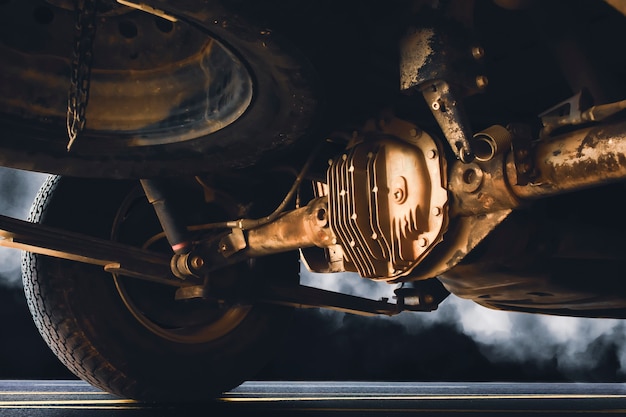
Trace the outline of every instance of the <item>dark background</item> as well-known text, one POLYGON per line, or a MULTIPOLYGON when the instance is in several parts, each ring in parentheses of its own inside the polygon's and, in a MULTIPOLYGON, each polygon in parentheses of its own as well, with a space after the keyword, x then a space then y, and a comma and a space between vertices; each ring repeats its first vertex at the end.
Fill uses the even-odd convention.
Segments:
MULTIPOLYGON (((277 350, 274 359, 258 374, 258 379, 301 380, 393 380, 440 381, 625 381, 626 377, 621 368, 621 362, 626 363, 626 328, 621 321, 546 317, 515 313, 494 312, 451 296, 434 313, 403 313, 396 317, 363 317, 314 309, 296 311, 291 327, 277 350)), ((0 255, 0 312, 2 335, 0 346, 0 379, 60 379, 75 378, 56 359, 40 337, 30 317, 21 285, 19 270, 20 251, 3 249, 0 255)), ((0 168, 0 187, 4 192, 0 205, 0 213, 26 219, 29 205, 45 176, 0 168)), ((354 276, 313 276, 304 272, 303 282, 376 298, 388 294, 393 289, 386 284, 378 285, 354 276)))

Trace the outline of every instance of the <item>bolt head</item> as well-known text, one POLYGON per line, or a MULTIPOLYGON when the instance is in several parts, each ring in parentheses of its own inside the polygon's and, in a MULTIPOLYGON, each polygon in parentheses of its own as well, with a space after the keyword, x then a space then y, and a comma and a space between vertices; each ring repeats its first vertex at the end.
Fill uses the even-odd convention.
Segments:
POLYGON ((481 59, 485 56, 485 52, 484 49, 480 46, 476 46, 472 47, 471 51, 473 58, 477 60, 481 59))
POLYGON ((400 201, 403 199, 404 193, 402 189, 395 189, 393 192, 393 196, 396 201, 400 201))
POLYGON ((474 163, 466 165, 460 174, 461 185, 464 192, 473 193, 478 191, 482 185, 484 174, 482 170, 479 166, 474 163))
POLYGON ((486 76, 482 75, 478 75, 475 80, 476 86, 480 89, 484 89, 487 87, 488 83, 488 79, 486 76))
POLYGON ((204 260, 199 256, 194 256, 190 261, 190 265, 195 269, 200 269, 204 264, 204 260))
POLYGON ((440 108, 440 103, 437 101, 436 101, 432 103, 431 106, 433 110, 438 111, 440 108))
POLYGON ((420 136, 421 132, 421 131, 415 128, 411 128, 409 131, 409 135, 413 138, 416 138, 420 136))
POLYGON ((526 158, 528 155, 528 151, 525 149, 520 149, 516 151, 516 153, 517 157, 522 158, 526 158))

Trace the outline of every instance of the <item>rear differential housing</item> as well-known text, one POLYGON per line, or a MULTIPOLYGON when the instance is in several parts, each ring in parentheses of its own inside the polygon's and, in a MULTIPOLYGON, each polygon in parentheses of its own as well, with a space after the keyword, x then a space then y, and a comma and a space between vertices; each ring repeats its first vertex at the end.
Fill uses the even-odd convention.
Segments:
POLYGON ((349 145, 346 152, 331 162, 327 173, 330 219, 330 226, 344 252, 344 266, 346 270, 358 272, 363 277, 381 280, 393 280, 406 275, 441 241, 448 222, 447 209, 448 197, 445 185, 445 160, 442 156, 442 151, 433 138, 412 124, 398 119, 370 121, 360 134, 356 135, 349 145))

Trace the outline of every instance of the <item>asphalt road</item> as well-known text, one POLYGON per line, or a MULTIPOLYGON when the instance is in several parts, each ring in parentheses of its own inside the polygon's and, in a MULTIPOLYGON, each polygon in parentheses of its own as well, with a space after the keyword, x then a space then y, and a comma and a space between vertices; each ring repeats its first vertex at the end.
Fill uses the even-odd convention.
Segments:
POLYGON ((11 417, 120 416, 190 417, 203 416, 327 416, 344 415, 348 416, 457 415, 516 415, 597 415, 626 413, 626 384, 543 384, 478 383, 355 382, 249 382, 215 400, 191 407, 145 404, 126 399, 121 399, 102 392, 80 381, 0 381, 0 417, 11 417))

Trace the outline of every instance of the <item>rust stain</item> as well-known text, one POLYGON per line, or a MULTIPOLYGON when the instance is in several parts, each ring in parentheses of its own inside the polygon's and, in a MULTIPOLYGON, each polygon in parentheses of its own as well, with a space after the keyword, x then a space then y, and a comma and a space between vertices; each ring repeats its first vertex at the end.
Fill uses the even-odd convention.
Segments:
POLYGON ((423 28, 421 29, 414 29, 404 40, 401 50, 402 52, 400 69, 401 71, 401 89, 406 90, 417 85, 419 69, 424 67, 434 52, 431 45, 431 40, 434 36, 434 30, 431 28, 423 28))
POLYGON ((580 159, 583 155, 583 152, 585 148, 589 148, 593 149, 597 146, 600 141, 600 140, 596 134, 592 133, 593 134, 588 134, 583 140, 577 149, 576 157, 580 159))

